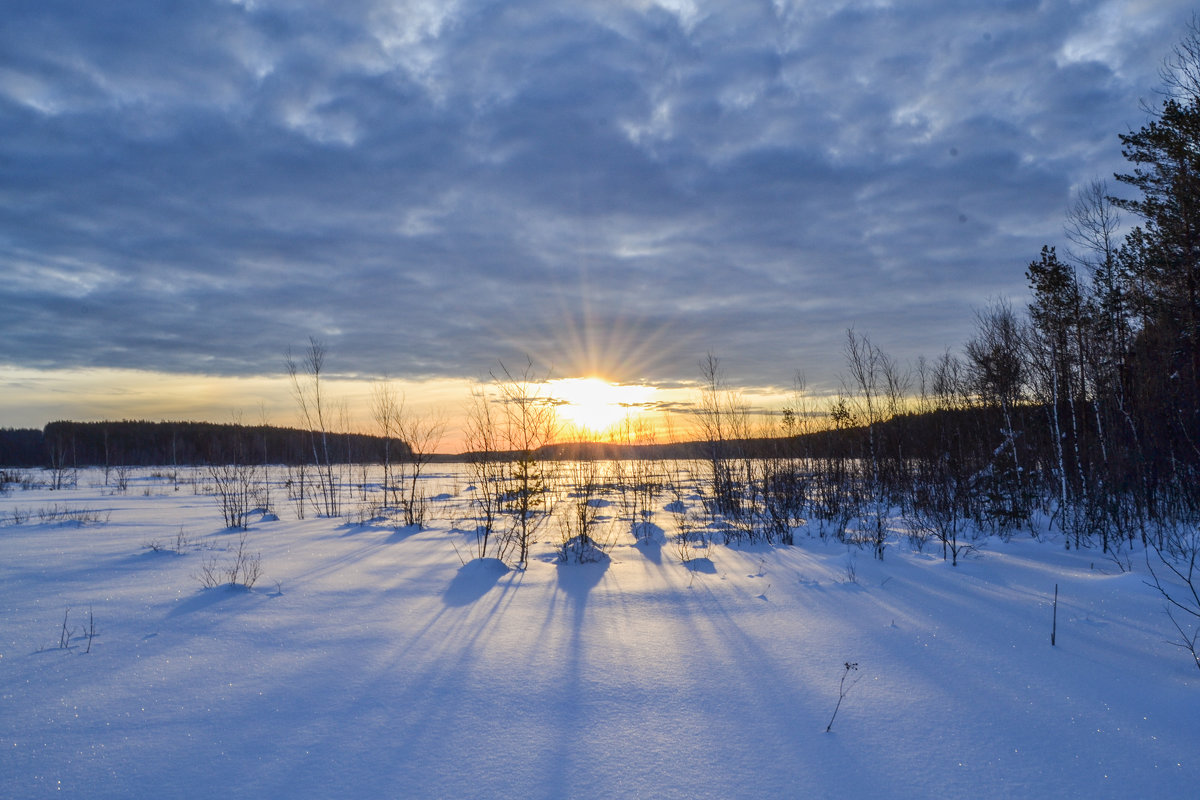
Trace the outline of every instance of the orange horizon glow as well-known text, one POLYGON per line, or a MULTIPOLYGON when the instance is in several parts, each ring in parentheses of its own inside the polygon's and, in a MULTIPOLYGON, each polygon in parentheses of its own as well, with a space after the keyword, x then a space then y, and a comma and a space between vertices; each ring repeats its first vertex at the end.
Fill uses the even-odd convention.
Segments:
MULTIPOLYGON (((0 365, 0 427, 37 428, 57 419, 85 422, 120 420, 236 422, 294 427, 301 425, 286 375, 228 377, 108 368, 41 370, 0 365)), ((561 423, 556 441, 618 441, 628 443, 668 442, 696 436, 691 413, 697 389, 686 386, 665 387, 609 381, 595 373, 586 376, 538 381, 538 395, 553 405, 561 423)), ((406 408, 419 417, 443 414, 448 424, 436 452, 452 455, 465 451, 466 411, 471 395, 489 384, 466 378, 437 379, 391 381, 399 395, 406 398, 406 408)), ((331 407, 342 410, 336 422, 338 429, 367 434, 379 433, 371 414, 371 395, 376 379, 336 377, 327 382, 331 407)), ((765 414, 785 404, 786 397, 772 390, 757 392, 752 389, 744 395, 750 406, 765 414)))

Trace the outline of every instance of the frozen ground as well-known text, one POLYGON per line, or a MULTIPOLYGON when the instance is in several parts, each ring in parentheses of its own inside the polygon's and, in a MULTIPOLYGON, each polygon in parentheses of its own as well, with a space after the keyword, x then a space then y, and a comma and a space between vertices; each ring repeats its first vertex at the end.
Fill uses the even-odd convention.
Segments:
MULTIPOLYGON (((77 490, 13 489, 0 503, 0 797, 125 797, 765 798, 769 797, 1192 798, 1200 795, 1200 673, 1171 641, 1175 635, 1136 553, 1130 575, 1096 552, 1066 552, 1058 542, 992 542, 957 568, 893 542, 882 564, 864 553, 802 537, 794 548, 710 548, 702 570, 682 567, 671 545, 641 547, 619 534, 607 564, 557 565, 552 556, 555 529, 546 527, 527 571, 510 571, 470 559, 471 538, 453 528, 462 494, 434 502, 432 526, 422 531, 310 517, 301 521, 279 496, 279 521, 252 522, 247 543, 261 557, 264 575, 252 589, 203 588, 195 577, 209 558, 227 561, 239 535, 223 529, 216 500, 142 471, 123 494, 109 494, 100 472, 82 473, 77 490), (846 661, 859 665, 831 732, 826 733, 846 661), (1057 646, 1049 645, 1054 584, 1059 586, 1057 646), (68 608, 69 647, 59 647, 68 608), (94 615, 95 634, 88 649, 88 611, 94 615), (189 543, 171 553, 181 531, 189 543)), ((463 484, 442 475, 448 495, 463 484)))

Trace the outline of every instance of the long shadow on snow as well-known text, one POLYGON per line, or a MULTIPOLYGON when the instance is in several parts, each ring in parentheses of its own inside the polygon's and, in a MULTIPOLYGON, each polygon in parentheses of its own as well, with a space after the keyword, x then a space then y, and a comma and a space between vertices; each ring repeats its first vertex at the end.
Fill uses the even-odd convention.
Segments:
POLYGON ((636 529, 637 540, 634 547, 640 551, 648 560, 657 565, 662 564, 662 549, 666 542, 665 532, 660 526, 648 521, 644 521, 637 524, 636 529))
POLYGON ((574 611, 574 620, 577 632, 582 622, 588 595, 603 577, 612 560, 605 553, 599 560, 587 563, 559 562, 557 566, 558 584, 559 590, 566 594, 574 611))
POLYGON ((580 757, 575 745, 586 736, 590 726, 586 709, 591 706, 587 682, 596 676, 584 676, 586 660, 584 628, 589 595, 603 578, 611 562, 608 554, 601 554, 597 561, 585 563, 559 562, 557 566, 558 590, 564 594, 571 619, 570 635, 562 655, 562 676, 560 687, 561 695, 574 701, 561 703, 562 714, 558 719, 559 730, 555 741, 559 743, 558 751, 553 757, 544 759, 546 763, 556 765, 553 773, 545 775, 544 797, 562 797, 571 795, 573 772, 579 765, 575 761, 580 757))
POLYGON ((205 610, 237 598, 248 598, 256 595, 265 597, 264 593, 238 585, 225 584, 219 586, 201 589, 194 595, 178 602, 166 613, 166 619, 205 610))
MULTIPOLYGON (((814 650, 826 646, 819 634, 810 641, 804 616, 769 605, 749 604, 766 598, 741 595, 724 580, 697 576, 681 599, 691 610, 677 617, 678 626, 662 650, 678 654, 676 691, 694 707, 704 709, 701 725, 687 734, 700 753, 723 748, 723 784, 713 787, 713 795, 737 794, 738 786, 802 784, 808 778, 816 786, 837 785, 832 775, 854 773, 854 762, 848 754, 849 746, 832 740, 820 740, 826 747, 818 755, 793 746, 827 722, 824 675, 807 675, 814 650), (755 739, 738 739, 742 718, 755 719, 755 739)), ((887 794, 868 770, 849 783, 863 794, 887 794)), ((787 574, 775 558, 763 568, 787 574)))
MULTIPOLYGON (((322 661, 339 659, 346 649, 362 648, 352 634, 347 643, 331 648, 274 689, 274 694, 262 703, 267 708, 296 703, 295 686, 319 685, 325 688, 306 699, 303 713, 316 735, 306 745, 347 758, 365 757, 370 768, 360 770, 353 778, 360 796, 393 796, 410 781, 422 786, 433 769, 447 785, 443 796, 489 796, 477 781, 499 780, 503 786, 490 796, 516 796, 502 770, 481 773, 446 760, 454 756, 460 736, 491 741, 503 734, 492 712, 497 701, 486 689, 492 672, 478 667, 492 637, 503 627, 500 622, 525 573, 505 570, 491 581, 501 589, 479 597, 474 607, 445 605, 430 616, 425 625, 409 634, 377 639, 388 657, 371 659, 350 658, 333 682, 352 691, 329 691, 329 666, 322 661), (356 736, 347 736, 344 726, 310 722, 317 720, 353 719, 356 736), (360 750, 360 743, 384 738, 389 742, 388 748, 360 750)), ((296 747, 282 747, 268 769, 256 763, 252 779, 245 784, 252 792, 271 796, 336 794, 345 791, 345 777, 327 768, 327 760, 314 761, 296 747)), ((466 573, 487 572, 489 565, 477 565, 466 573)))
POLYGON ((393 529, 385 517, 376 517, 360 523, 358 522, 347 522, 337 526, 337 530, 342 530, 341 537, 348 537, 363 533, 372 532, 381 532, 393 529))
POLYGON ((388 544, 394 544, 405 540, 418 533, 422 530, 420 525, 415 525, 402 526, 394 528, 392 532, 384 542, 388 544))
POLYGON ((466 563, 459 569, 443 594, 443 602, 448 606, 460 607, 469 605, 477 601, 496 585, 502 575, 508 572, 508 567, 498 558, 477 558, 466 563))

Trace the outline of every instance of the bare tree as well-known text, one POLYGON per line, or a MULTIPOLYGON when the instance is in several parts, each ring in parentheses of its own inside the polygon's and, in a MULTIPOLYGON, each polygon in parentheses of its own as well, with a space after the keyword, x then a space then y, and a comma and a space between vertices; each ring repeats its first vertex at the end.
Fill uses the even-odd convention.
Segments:
POLYGON ((251 511, 260 505, 269 511, 269 499, 265 499, 261 483, 265 482, 265 468, 261 476, 258 466, 252 464, 245 429, 239 427, 222 448, 213 452, 208 469, 208 474, 214 485, 225 523, 228 528, 246 528, 251 511))
POLYGON ((1173 584, 1164 579, 1155 568, 1147 550, 1147 567, 1151 577, 1149 584, 1155 588, 1164 599, 1168 616, 1178 633, 1179 641, 1174 642, 1188 653, 1200 669, 1200 569, 1200 531, 1189 525, 1182 529, 1172 530, 1162 545, 1151 543, 1156 553, 1158 563, 1176 580, 1173 584))
POLYGON ((742 443, 750 437, 749 409, 738 394, 730 388, 719 359, 709 352, 699 364, 701 375, 701 390, 698 416, 701 438, 705 445, 705 459, 709 474, 710 514, 723 516, 737 531, 748 518, 743 487, 748 486, 752 477, 749 459, 739 457, 742 443))
POLYGON ((319 494, 319 513, 328 517, 337 517, 340 513, 340 470, 335 468, 335 462, 330 447, 330 425, 334 418, 322 381, 326 351, 325 344, 311 336, 302 363, 298 364, 289 350, 285 363, 291 382, 293 396, 297 403, 303 424, 309 435, 314 463, 317 475, 317 490, 319 494))
POLYGON ((968 475, 963 474, 963 461, 956 453, 946 452, 937 457, 922 460, 916 471, 910 502, 906 506, 904 516, 910 527, 910 539, 915 542, 923 542, 931 535, 941 544, 943 559, 950 558, 952 566, 957 566, 958 558, 974 549, 974 545, 962 538, 969 511, 970 497, 976 490, 968 475))
POLYGON ((711 495, 716 510, 721 513, 731 513, 733 508, 732 474, 728 463, 727 440, 729 435, 724 398, 726 389, 724 372, 716 355, 709 352, 699 364, 702 382, 698 417, 702 439, 705 444, 711 495))
POLYGON ((1200 17, 1193 15, 1184 37, 1164 60, 1159 72, 1165 94, 1183 103, 1200 102, 1200 17))
POLYGON ((465 441, 468 467, 472 480, 471 506, 474 510, 476 521, 476 557, 483 558, 490 556, 505 559, 507 546, 512 540, 494 536, 501 507, 505 462, 501 449, 500 426, 492 396, 484 386, 471 393, 466 418, 465 441))
POLYGON ((390 504, 389 495, 394 502, 396 496, 392 475, 392 442, 400 433, 400 423, 403 405, 403 397, 398 395, 393 385, 387 381, 376 382, 372 388, 371 401, 372 414, 384 446, 382 486, 385 506, 390 504))
POLYGON ((422 473, 433 457, 444 436, 446 425, 445 417, 435 410, 425 414, 419 414, 402 405, 399 421, 399 433, 406 445, 404 465, 404 493, 401 499, 406 526, 421 526, 425 523, 427 499, 419 483, 422 473))
POLYGON ((246 528, 250 513, 256 506, 260 495, 258 486, 260 479, 257 466, 236 459, 233 463, 213 464, 208 467, 209 476, 215 487, 225 524, 229 528, 246 528))
POLYGON ((575 458, 567 465, 567 501, 563 505, 565 509, 560 518, 561 538, 559 557, 561 561, 583 563, 604 560, 608 540, 597 533, 600 527, 600 513, 598 503, 601 488, 598 464, 590 458, 575 458))
POLYGON ((977 312, 977 333, 965 345, 971 390, 983 404, 985 413, 991 414, 999 407, 1000 419, 989 424, 999 428, 999 436, 986 443, 991 447, 992 457, 988 468, 989 484, 985 489, 990 520, 1005 529, 1028 519, 1030 513, 1031 494, 1026 487, 1019 446, 1020 433, 1014 423, 1014 411, 1023 400, 1027 378, 1027 369, 1024 355, 1028 333, 1009 303, 1003 300, 995 300, 986 310, 977 312))
MULTIPOLYGON (((655 510, 656 501, 663 491, 662 464, 658 458, 638 457, 631 459, 629 473, 631 502, 629 510, 631 529, 636 539, 646 541, 652 530, 652 520, 655 510)), ((631 420, 627 417, 626 424, 629 433, 629 440, 640 445, 653 445, 657 439, 652 426, 643 418, 631 420)))
POLYGON ((542 461, 539 450, 553 441, 557 434, 559 425, 555 406, 545 392, 545 377, 538 377, 531 360, 520 373, 514 376, 502 362, 497 373, 492 373, 502 409, 501 439, 512 457, 506 471, 504 507, 512 519, 518 566, 522 568, 527 564, 532 538, 545 516, 550 475, 547 464, 542 461))
POLYGON ((51 474, 51 490, 58 490, 75 485, 77 481, 77 471, 75 463, 75 446, 74 435, 68 443, 65 433, 55 432, 47 436, 46 442, 51 474))
POLYGON ((866 468, 862 477, 862 491, 867 502, 865 508, 871 528, 873 550, 876 558, 882 559, 886 542, 886 523, 889 505, 884 466, 885 451, 879 427, 883 422, 899 413, 910 382, 908 375, 893 360, 866 337, 857 335, 853 329, 848 329, 845 351, 846 363, 850 377, 843 380, 844 393, 854 415, 866 428, 867 439, 866 468))
MULTIPOLYGON (((1122 219, 1111 197, 1106 182, 1097 180, 1081 189, 1067 215, 1064 231, 1074 248, 1068 250, 1068 256, 1086 271, 1090 279, 1090 294, 1084 301, 1088 326, 1077 326, 1080 384, 1090 401, 1095 443, 1099 446, 1101 467, 1092 496, 1096 500, 1097 510, 1110 518, 1100 526, 1104 553, 1110 548, 1109 528, 1121 529, 1126 515, 1114 508, 1105 485, 1123 482, 1119 474, 1141 473, 1139 433, 1128 410, 1130 405, 1123 373, 1133 337, 1132 300, 1121 258, 1118 235, 1122 219), (1110 442, 1117 428, 1127 429, 1132 435, 1132 448, 1110 448, 1110 442)), ((1144 486, 1144 475, 1138 474, 1137 483, 1144 486)))
POLYGON ((287 476, 285 485, 288 493, 288 499, 294 502, 297 519, 305 519, 307 497, 306 492, 309 478, 308 473, 308 464, 303 462, 295 466, 287 465, 287 476))
MULTIPOLYGON (((1122 218, 1105 181, 1095 180, 1079 190, 1068 212, 1064 226, 1066 235, 1072 246, 1067 251, 1070 260, 1084 269, 1090 278, 1091 301, 1095 344, 1101 345, 1097 358, 1106 373, 1115 373, 1119 360, 1128 348, 1132 336, 1130 320, 1131 301, 1120 261, 1120 242, 1118 238, 1122 222, 1122 218)), ((1104 390, 1120 390, 1119 382, 1100 378, 1104 390)))

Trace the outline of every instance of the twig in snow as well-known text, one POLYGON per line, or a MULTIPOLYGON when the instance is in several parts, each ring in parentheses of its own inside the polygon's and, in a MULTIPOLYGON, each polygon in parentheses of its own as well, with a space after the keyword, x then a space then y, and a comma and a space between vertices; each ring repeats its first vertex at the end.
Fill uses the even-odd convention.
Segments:
POLYGON ((839 685, 839 697, 833 713, 825 731, 831 733, 832 726, 839 710, 842 702, 850 690, 861 678, 861 676, 856 676, 847 687, 847 679, 851 672, 855 672, 859 669, 857 662, 844 662, 844 670, 839 685))

